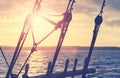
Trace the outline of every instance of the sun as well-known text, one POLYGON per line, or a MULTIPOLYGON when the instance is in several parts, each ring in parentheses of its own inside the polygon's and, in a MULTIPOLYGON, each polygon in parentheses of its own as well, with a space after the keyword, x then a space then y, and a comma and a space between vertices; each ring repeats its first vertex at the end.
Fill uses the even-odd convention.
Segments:
POLYGON ((27 25, 31 27, 31 30, 34 35, 35 41, 38 42, 51 32, 52 32, 51 34, 54 32, 51 31, 55 30, 55 26, 58 24, 52 20, 49 20, 53 18, 50 18, 44 15, 44 16, 37 13, 31 13, 33 14, 29 14, 26 19, 27 21, 27 25))

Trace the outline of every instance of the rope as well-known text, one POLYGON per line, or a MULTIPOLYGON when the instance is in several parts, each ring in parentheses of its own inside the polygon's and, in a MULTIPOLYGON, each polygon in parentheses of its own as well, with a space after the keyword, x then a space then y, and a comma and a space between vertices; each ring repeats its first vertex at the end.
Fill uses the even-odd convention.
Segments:
POLYGON ((31 25, 31 32, 33 41, 33 45, 35 43, 35 39, 33 29, 31 25))
MULTIPOLYGON (((31 30, 33 41, 34 43, 30 53, 24 63, 19 72, 17 76, 19 76, 19 75, 23 69, 30 57, 33 52, 36 51, 37 46, 44 40, 49 36, 56 30, 59 28, 60 28, 61 24, 61 21, 60 21, 57 23, 51 22, 55 24, 53 25, 56 25, 54 29, 49 33, 42 39, 40 41, 39 40, 37 44, 35 41, 34 34, 32 27, 31 30)), ((48 20, 48 19, 44 17, 48 22, 52 20, 48 20)))
MULTIPOLYGON (((57 26, 49 33, 47 34, 49 35, 47 35, 41 40, 37 43, 34 44, 29 55, 28 56, 20 70, 17 76, 19 76, 19 75, 23 69, 29 59, 31 55, 35 50, 40 43, 44 40, 56 30, 61 27, 58 26, 61 26, 62 22, 61 21, 57 23, 57 24, 50 20, 42 16, 44 19, 53 24, 57 26)), ((66 15, 65 14, 64 19, 66 22, 70 22, 71 20, 72 19, 67 20, 67 19, 69 16, 68 15, 70 14, 70 18, 71 17, 71 13, 70 13, 68 14, 67 12, 66 15)), ((34 43, 35 41, 34 34, 32 28, 31 30, 34 43)), ((66 24, 64 24, 64 28, 65 26, 66 24)), ((63 27, 62 31, 64 29, 63 27)), ((65 31, 64 35, 66 33, 65 31)), ((61 37, 63 37, 62 34, 61 37)), ((69 23, 67 24, 68 25, 69 25, 69 23)), ((59 43, 61 44, 63 43, 59 43)), ((67 27, 68 27, 69 26, 67 26, 67 27)), ((60 45, 60 46, 61 46, 62 45, 60 45)), ((60 49, 60 48, 59 47, 59 49, 60 49)))
POLYGON ((49 14, 45 12, 41 12, 41 13, 51 16, 56 16, 54 17, 58 16, 57 17, 63 16, 64 12, 63 14, 54 15, 56 14, 49 14))
POLYGON ((19 76, 24 67, 29 59, 33 52, 36 51, 37 46, 44 40, 49 36, 56 30, 54 29, 49 33, 47 34, 49 35, 47 35, 41 40, 37 43, 33 45, 33 46, 30 53, 24 63, 19 72, 17 76, 19 76))
POLYGON ((32 53, 32 51, 31 51, 23 65, 20 70, 17 76, 17 78, 18 78, 18 77, 26 64, 30 57, 32 53))
POLYGON ((36 44, 38 45, 50 35, 56 30, 54 29, 49 33, 41 40, 36 44))
MULTIPOLYGON (((24 26, 19 39, 17 46, 15 50, 15 52, 12 59, 10 66, 6 75, 6 78, 10 78, 9 77, 12 72, 14 66, 17 60, 22 48, 25 41, 27 37, 28 33, 31 27, 31 31, 33 40, 34 43, 30 53, 26 59, 23 65, 18 73, 17 77, 18 77, 25 65, 29 59, 31 55, 35 50, 36 52, 37 45, 38 45, 51 34, 56 30, 59 28, 61 28, 61 24, 63 23, 62 31, 64 32, 61 32, 61 38, 63 38, 63 39, 59 41, 61 41, 59 45, 58 43, 58 47, 59 51, 62 44, 64 37, 66 33, 67 29, 68 26, 70 21, 72 20, 70 19, 67 20, 67 19, 69 16, 69 14, 71 18, 72 17, 71 12, 66 12, 64 15, 64 20, 63 18, 64 22, 60 21, 57 23, 53 22, 53 21, 48 19, 48 18, 43 17, 44 19, 56 26, 53 30, 40 41, 37 43, 35 41, 34 33, 33 32, 33 28, 32 30, 31 26, 27 26, 30 24, 28 24, 29 20, 29 17, 31 14, 28 15, 24 24, 24 26)), ((40 8, 40 6, 41 0, 36 0, 32 13, 36 12, 37 13, 38 12, 38 8, 40 8)), ((67 9, 66 11, 68 11, 67 9)))
MULTIPOLYGON (((56 30, 59 28, 60 28, 59 25, 61 21, 57 23, 56 23, 51 20, 47 18, 42 16, 43 18, 54 25, 55 25, 55 28, 49 33, 47 34, 49 35, 47 35, 41 40, 37 43, 35 41, 34 33, 32 27, 31 28, 32 37, 33 41, 33 46, 30 53, 25 61, 23 65, 18 73, 17 78, 23 69, 25 65, 29 59, 31 55, 34 51, 36 51, 37 46, 50 35, 56 30)), ((17 57, 15 58, 15 62, 16 61, 21 49, 20 48, 18 55, 17 53, 17 57)), ((35 0, 37 1, 39 0, 35 0)), ((34 7, 35 9, 35 6, 34 7)), ((37 7, 36 6, 36 8, 37 8, 37 7)), ((27 36, 27 35, 26 34, 26 36, 27 36)), ((15 63, 14 62, 14 64, 15 64, 15 63)))
POLYGON ((32 12, 38 12, 41 6, 40 3, 41 5, 41 0, 36 0, 33 8, 32 12))
POLYGON ((5 56, 1 47, 0 46, 0 50, 6 63, 9 69, 9 64, 5 56))

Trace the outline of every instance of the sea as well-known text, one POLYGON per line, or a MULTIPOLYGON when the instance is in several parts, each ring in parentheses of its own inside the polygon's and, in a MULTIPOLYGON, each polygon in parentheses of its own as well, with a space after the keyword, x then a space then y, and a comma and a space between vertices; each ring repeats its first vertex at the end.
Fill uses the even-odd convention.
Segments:
MULTIPOLYGON (((91 60, 90 61, 89 68, 94 68, 96 69, 96 73, 87 74, 87 78, 120 78, 120 50, 94 50, 92 54, 91 60)), ((48 62, 52 61, 54 56, 55 51, 51 50, 38 50, 33 53, 32 54, 29 59, 27 63, 28 63, 30 67, 29 66, 28 76, 35 76, 43 74, 46 74, 48 65, 48 62)), ((74 64, 74 60, 77 58, 78 59, 78 63, 76 69, 76 70, 80 70, 83 69, 84 61, 88 54, 88 50, 64 50, 60 51, 57 61, 54 68, 54 73, 57 72, 63 72, 65 65, 66 58, 67 59, 69 59, 68 71, 72 71, 73 69, 74 64)), ((14 67, 12 73, 17 74, 21 68, 23 64, 30 52, 29 50, 22 50, 14 67)), ((5 78, 8 68, 8 67, 5 62, 1 53, 0 54, 0 78, 5 78)), ((14 51, 15 50, 3 50, 7 60, 9 63, 10 64, 14 51)), ((24 75, 24 70, 26 69, 23 69, 20 75, 20 78, 22 78, 23 73, 24 75)), ((78 75, 74 77, 77 78, 81 78, 81 75, 78 75)), ((71 78, 70 76, 69 78, 71 78)))

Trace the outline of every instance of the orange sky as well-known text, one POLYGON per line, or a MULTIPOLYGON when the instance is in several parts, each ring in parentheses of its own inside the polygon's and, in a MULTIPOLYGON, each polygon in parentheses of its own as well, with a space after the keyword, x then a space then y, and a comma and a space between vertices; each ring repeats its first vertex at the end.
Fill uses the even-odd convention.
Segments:
MULTIPOLYGON (((76 0, 73 11, 73 17, 68 29, 63 45, 70 46, 89 46, 90 44, 93 32, 94 24, 94 19, 99 11, 102 3, 102 0, 98 1, 99 0, 76 0)), ((17 42, 19 38, 20 33, 21 33, 25 18, 32 10, 34 4, 34 0, 11 0, 1 0, 0 3, 0 44, 1 46, 5 45, 10 46, 16 46, 17 42)), ((104 19, 100 29, 96 43, 96 46, 118 46, 120 47, 120 23, 120 14, 119 16, 120 11, 120 7, 118 3, 120 3, 120 0, 108 0, 110 1, 106 1, 106 6, 104 10, 103 19, 104 19)), ((59 0, 59 2, 56 0, 51 1, 53 2, 49 2, 49 0, 42 0, 41 13, 56 14, 61 14, 65 11, 68 0, 59 0)), ((36 25, 37 29, 35 31, 36 36, 35 34, 36 41, 39 41, 44 35, 48 33, 53 29, 53 25, 50 24, 44 20, 41 19, 37 26, 36 25)), ((41 45, 46 46, 56 46, 59 37, 60 29, 56 31, 52 34, 52 35, 40 44, 41 47, 41 45)), ((29 35, 25 44, 27 46, 32 46, 32 40, 30 34, 29 35)), ((63 17, 55 17, 44 15, 47 17, 50 19, 51 19, 56 22, 60 20, 63 17)))

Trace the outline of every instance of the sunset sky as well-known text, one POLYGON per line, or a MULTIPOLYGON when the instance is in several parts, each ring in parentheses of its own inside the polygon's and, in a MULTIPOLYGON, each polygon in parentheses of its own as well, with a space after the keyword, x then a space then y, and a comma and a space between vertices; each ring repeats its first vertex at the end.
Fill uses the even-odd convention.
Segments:
MULTIPOLYGON (((89 46, 91 42, 94 26, 94 18, 96 17, 100 10, 103 0, 76 0, 76 2, 74 5, 73 14, 72 12, 73 16, 72 20, 70 23, 65 39, 63 45, 68 46, 89 46)), ((24 24, 24 21, 27 15, 32 11, 35 1, 36 0, 0 0, 0 46, 16 46, 18 40, 24 24)), ((120 4, 119 6, 120 0, 106 0, 106 5, 104 9, 103 18, 103 22, 101 25, 98 36, 96 42, 95 46, 116 46, 120 47, 120 4)), ((48 14, 57 15, 62 14, 65 12, 67 4, 68 4, 68 0, 42 0, 41 6, 40 13, 52 20, 56 22, 63 18, 59 16, 60 17, 49 16, 45 14, 48 14)), ((43 36, 50 32, 54 27, 51 23, 50 25, 49 23, 42 19, 39 20, 41 21, 36 21, 37 26, 33 26, 35 32, 35 36, 36 42, 43 38, 43 36)), ((44 41, 38 46, 56 46, 59 37, 60 29, 59 29, 56 31, 44 41)), ((31 35, 30 33, 25 44, 27 46, 32 46, 32 42, 31 35)))

